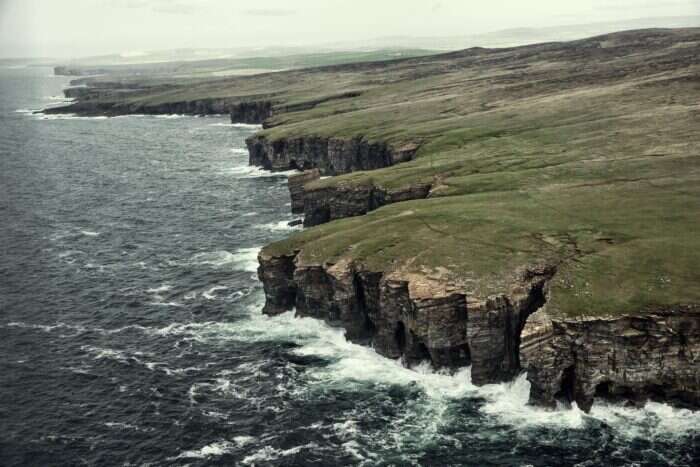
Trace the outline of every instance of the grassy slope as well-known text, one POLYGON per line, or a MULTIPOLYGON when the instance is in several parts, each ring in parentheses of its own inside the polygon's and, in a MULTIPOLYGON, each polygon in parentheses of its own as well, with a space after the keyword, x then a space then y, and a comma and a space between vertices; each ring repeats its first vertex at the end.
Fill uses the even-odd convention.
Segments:
POLYGON ((550 311, 572 317, 634 312, 700 301, 700 107, 700 30, 627 32, 568 44, 551 44, 499 50, 472 50, 429 58, 264 75, 250 79, 223 80, 134 97, 151 103, 207 96, 272 96, 280 110, 264 134, 271 139, 306 135, 361 136, 398 145, 409 142, 422 143, 416 160, 399 166, 318 181, 317 185, 344 183, 372 183, 390 190, 425 181, 434 184, 432 199, 390 205, 361 218, 347 219, 311 229, 268 248, 275 253, 302 247, 304 260, 322 262, 350 256, 372 269, 427 273, 448 279, 478 297, 507 291, 518 269, 543 262, 559 266, 551 288, 550 311), (281 112, 283 106, 349 91, 361 91, 359 98, 331 100, 304 112, 281 112))

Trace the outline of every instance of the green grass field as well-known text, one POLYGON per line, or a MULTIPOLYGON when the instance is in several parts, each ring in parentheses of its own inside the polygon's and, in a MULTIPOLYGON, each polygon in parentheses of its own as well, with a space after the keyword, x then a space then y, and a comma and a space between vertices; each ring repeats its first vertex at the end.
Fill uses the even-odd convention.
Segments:
POLYGON ((251 100, 263 98, 274 101, 276 112, 263 135, 272 140, 304 136, 358 137, 399 146, 412 142, 421 145, 415 161, 371 172, 359 172, 317 181, 315 187, 343 184, 371 184, 390 190, 422 183, 432 183, 431 198, 388 205, 365 216, 340 220, 304 231, 266 249, 275 254, 300 249, 303 262, 323 263, 349 257, 370 270, 434 276, 478 298, 507 292, 519 270, 543 263, 558 267, 550 288, 548 311, 567 317, 603 316, 646 312, 682 304, 700 304, 700 128, 700 29, 625 32, 566 44, 546 44, 509 49, 477 49, 435 56, 205 81, 127 95, 130 102, 158 103, 217 97, 251 100), (288 106, 340 95, 352 91, 355 97, 330 99, 301 111, 290 111, 288 106))

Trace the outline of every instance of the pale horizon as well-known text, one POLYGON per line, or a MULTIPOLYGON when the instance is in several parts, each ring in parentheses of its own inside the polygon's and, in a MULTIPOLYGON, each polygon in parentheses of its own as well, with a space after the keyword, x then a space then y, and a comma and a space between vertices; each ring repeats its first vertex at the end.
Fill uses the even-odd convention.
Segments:
POLYGON ((642 0, 623 0, 611 6, 604 0, 594 0, 563 5, 551 0, 535 0, 526 4, 512 0, 469 3, 451 0, 421 2, 412 8, 405 8, 408 2, 391 0, 380 3, 361 0, 353 2, 302 0, 292 3, 279 0, 260 0, 254 4, 221 0, 79 0, 57 2, 46 0, 0 0, 0 58, 74 58, 116 54, 136 56, 144 52, 184 49, 211 49, 273 47, 311 47, 337 43, 359 43, 394 37, 428 38, 433 37, 456 37, 523 28, 542 28, 667 18, 700 17, 700 4, 693 0, 673 0, 658 2, 642 0))

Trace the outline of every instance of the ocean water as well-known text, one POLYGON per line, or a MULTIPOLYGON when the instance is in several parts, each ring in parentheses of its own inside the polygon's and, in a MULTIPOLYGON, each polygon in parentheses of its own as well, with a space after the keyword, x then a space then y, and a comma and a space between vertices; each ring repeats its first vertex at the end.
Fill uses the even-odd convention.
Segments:
POLYGON ((511 383, 477 388, 470 383, 469 368, 452 375, 437 373, 424 365, 409 370, 363 347, 346 342, 341 331, 311 319, 295 319, 291 313, 272 318, 261 315, 263 295, 255 274, 259 246, 291 234, 286 174, 272 174, 248 166, 244 140, 256 127, 229 124, 226 117, 134 116, 106 119, 34 114, 30 111, 61 102, 61 90, 69 81, 44 68, 0 69, 0 414, 0 465, 73 466, 85 465, 396 466, 697 466, 700 462, 700 413, 652 403, 638 409, 597 403, 589 415, 574 408, 551 411, 526 406, 529 387, 523 376, 511 383))

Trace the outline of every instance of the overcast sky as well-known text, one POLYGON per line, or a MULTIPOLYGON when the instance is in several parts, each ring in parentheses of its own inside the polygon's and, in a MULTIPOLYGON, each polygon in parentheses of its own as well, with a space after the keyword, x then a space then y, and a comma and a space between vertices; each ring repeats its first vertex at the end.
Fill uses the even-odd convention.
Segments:
POLYGON ((538 27, 620 20, 648 17, 700 15, 700 0, 245 0, 0 0, 0 57, 43 56, 66 57, 180 48, 222 48, 244 46, 304 45, 342 41, 361 40, 389 36, 441 36, 464 35, 516 27, 538 27))

